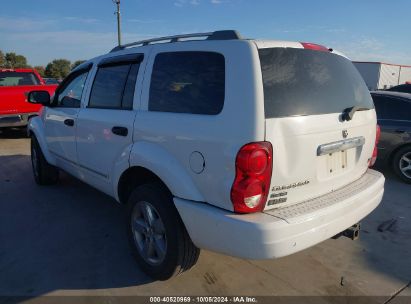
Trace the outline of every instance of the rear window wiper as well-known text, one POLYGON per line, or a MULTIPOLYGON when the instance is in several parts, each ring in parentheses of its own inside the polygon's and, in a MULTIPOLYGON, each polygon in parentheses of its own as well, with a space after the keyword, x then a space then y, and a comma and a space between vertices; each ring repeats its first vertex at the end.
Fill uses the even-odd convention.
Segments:
POLYGON ((348 121, 352 120, 353 116, 354 116, 355 112, 360 111, 370 110, 371 109, 366 107, 352 106, 354 107, 350 107, 343 110, 342 117, 342 121, 348 121))

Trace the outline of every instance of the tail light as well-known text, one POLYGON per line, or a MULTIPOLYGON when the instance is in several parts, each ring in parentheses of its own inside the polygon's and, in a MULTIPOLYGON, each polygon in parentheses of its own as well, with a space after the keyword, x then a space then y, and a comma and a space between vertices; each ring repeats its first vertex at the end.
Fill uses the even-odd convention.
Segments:
POLYGON ((307 49, 319 51, 329 52, 330 50, 326 47, 322 45, 315 44, 313 43, 301 42, 301 43, 305 50, 306 49, 307 49))
POLYGON ((377 145, 379 141, 381 132, 380 127, 378 124, 376 127, 376 135, 375 144, 373 152, 371 159, 369 163, 369 167, 371 167, 375 164, 377 157, 378 152, 377 145))
POLYGON ((242 147, 238 153, 236 159, 236 176, 231 191, 231 199, 235 212, 240 213, 248 213, 262 211, 268 196, 271 179, 272 165, 272 145, 268 142, 257 142, 255 143, 250 143, 242 147))

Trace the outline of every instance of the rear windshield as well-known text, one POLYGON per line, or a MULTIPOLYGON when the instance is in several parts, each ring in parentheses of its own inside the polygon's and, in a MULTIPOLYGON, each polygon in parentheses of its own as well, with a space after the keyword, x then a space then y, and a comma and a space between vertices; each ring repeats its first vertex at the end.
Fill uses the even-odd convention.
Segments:
POLYGON ((344 109, 355 106, 366 108, 373 108, 373 102, 370 94, 362 78, 352 63, 344 57, 326 52, 292 48, 268 48, 259 50, 263 80, 266 118, 334 113, 341 113, 344 109))
POLYGON ((20 72, 10 71, 6 71, 4 72, 0 72, 0 86, 13 86, 34 85, 39 85, 39 81, 35 74, 31 72, 20 72))

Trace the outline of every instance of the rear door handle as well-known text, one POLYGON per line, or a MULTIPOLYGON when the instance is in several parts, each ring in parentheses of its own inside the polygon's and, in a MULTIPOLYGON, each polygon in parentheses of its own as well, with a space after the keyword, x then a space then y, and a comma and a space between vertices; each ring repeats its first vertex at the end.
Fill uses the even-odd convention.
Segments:
POLYGON ((405 133, 405 130, 398 129, 394 131, 397 133, 405 133))
POLYGON ((128 134, 128 129, 126 127, 114 126, 112 129, 112 133, 116 135, 123 136, 127 136, 128 134))
POLYGON ((74 120, 72 119, 65 119, 64 122, 65 125, 70 126, 74 126, 74 120))

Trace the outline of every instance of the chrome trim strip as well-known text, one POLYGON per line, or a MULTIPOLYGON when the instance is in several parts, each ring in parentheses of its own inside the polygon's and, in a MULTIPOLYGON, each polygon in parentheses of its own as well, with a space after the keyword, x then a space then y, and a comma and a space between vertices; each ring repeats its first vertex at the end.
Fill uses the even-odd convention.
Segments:
POLYGON ((360 146, 363 146, 365 143, 365 138, 362 136, 358 137, 357 137, 329 143, 318 146, 317 151, 317 156, 319 156, 336 152, 341 151, 360 146))

